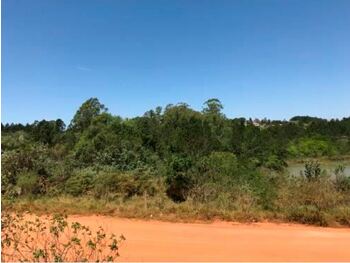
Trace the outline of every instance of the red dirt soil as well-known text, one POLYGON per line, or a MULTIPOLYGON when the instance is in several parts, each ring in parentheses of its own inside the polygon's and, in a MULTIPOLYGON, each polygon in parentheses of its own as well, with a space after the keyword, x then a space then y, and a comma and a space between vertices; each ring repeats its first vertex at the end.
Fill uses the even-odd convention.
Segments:
POLYGON ((93 228, 101 226, 108 232, 113 232, 117 234, 123 234, 127 240, 121 245, 119 261, 333 261, 350 261, 350 229, 323 228, 291 224, 260 223, 252 224, 243 224, 224 222, 216 222, 208 224, 202 223, 178 223, 124 219, 102 216, 70 216, 69 220, 78 221, 93 228))

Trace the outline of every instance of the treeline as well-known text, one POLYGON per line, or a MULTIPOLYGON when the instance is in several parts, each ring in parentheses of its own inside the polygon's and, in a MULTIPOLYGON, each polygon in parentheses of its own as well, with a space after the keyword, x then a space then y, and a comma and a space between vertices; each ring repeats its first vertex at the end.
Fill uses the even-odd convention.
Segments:
MULTIPOLYGON (((257 207, 273 211, 279 207, 275 202, 283 187, 292 187, 291 181, 282 175, 289 159, 298 158, 343 156, 350 154, 350 118, 328 120, 304 116, 297 116, 288 121, 255 120, 241 118, 231 119, 222 114, 223 106, 218 99, 210 99, 204 103, 202 111, 193 110, 185 102, 151 110, 140 117, 126 119, 110 114, 105 106, 96 98, 91 98, 81 105, 67 127, 61 119, 48 121, 44 120, 25 125, 19 124, 2 124, 2 194, 9 198, 16 198, 22 196, 56 196, 64 194, 75 196, 89 195, 95 198, 106 198, 112 200, 118 197, 128 198, 146 194, 152 196, 162 193, 175 202, 183 202, 187 200, 203 203, 224 200, 226 209, 234 210, 241 206, 236 201, 247 198, 257 207)), ((332 192, 337 193, 341 183, 344 191, 348 191, 346 179, 342 178, 340 183, 332 183, 332 192)), ((339 205, 349 204, 343 198, 339 205)), ((325 208, 316 206, 316 212, 325 208)), ((289 191, 283 188, 285 195, 289 191)), ((293 185, 303 184, 299 182, 293 185)))

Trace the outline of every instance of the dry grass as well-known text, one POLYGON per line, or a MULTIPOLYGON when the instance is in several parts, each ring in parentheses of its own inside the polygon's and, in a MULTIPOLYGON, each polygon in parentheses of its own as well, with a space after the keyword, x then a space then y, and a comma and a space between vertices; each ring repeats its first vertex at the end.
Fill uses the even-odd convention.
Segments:
POLYGON ((155 219, 159 220, 188 222, 201 221, 212 221, 218 219, 230 221, 252 222, 275 219, 273 213, 265 211, 258 210, 253 207, 248 208, 242 205, 240 209, 226 209, 215 202, 211 202, 204 204, 195 202, 191 200, 180 203, 175 203, 166 197, 157 196, 152 198, 136 197, 124 201, 122 198, 111 201, 106 201, 95 199, 91 197, 84 197, 76 198, 70 197, 42 198, 33 200, 27 199, 17 199, 15 203, 11 203, 3 200, 3 209, 9 211, 26 212, 43 215, 58 213, 81 215, 95 214, 108 215, 130 218, 155 219))
POLYGON ((338 226, 343 225, 350 226, 350 215, 349 198, 347 194, 338 192, 330 179, 325 178, 318 181, 294 180, 287 180, 279 185, 279 190, 269 209, 263 209, 256 201, 247 195, 238 195, 233 200, 224 196, 205 202, 196 201, 190 197, 184 202, 176 203, 169 199, 166 195, 158 194, 154 196, 134 196, 130 198, 117 197, 106 199, 98 199, 91 196, 77 197, 64 196, 56 197, 43 197, 34 199, 26 198, 18 198, 14 201, 2 200, 2 206, 4 210, 26 212, 38 214, 53 214, 57 213, 82 215, 91 214, 111 215, 120 217, 189 222, 198 221, 212 221, 217 219, 229 221, 251 222, 262 221, 276 221, 293 222, 325 226, 338 226))

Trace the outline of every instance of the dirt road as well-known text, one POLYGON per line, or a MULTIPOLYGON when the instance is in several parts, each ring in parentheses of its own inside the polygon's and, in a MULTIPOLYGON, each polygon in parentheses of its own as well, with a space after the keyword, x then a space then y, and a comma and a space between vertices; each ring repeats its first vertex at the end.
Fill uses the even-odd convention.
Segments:
POLYGON ((240 224, 224 222, 218 222, 207 224, 162 222, 156 221, 147 221, 99 216, 72 216, 69 220, 75 220, 92 227, 99 225, 103 226, 107 231, 125 235, 127 239, 120 249, 121 256, 118 261, 334 261, 350 261, 350 229, 343 229, 325 228, 296 225, 264 223, 252 224, 240 224))

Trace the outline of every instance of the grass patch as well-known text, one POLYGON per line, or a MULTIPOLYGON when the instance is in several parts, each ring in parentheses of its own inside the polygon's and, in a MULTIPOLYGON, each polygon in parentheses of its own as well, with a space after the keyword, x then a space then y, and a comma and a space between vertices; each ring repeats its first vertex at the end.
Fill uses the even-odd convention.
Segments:
POLYGON ((149 198, 135 197, 125 200, 121 198, 110 201, 101 200, 90 197, 80 197, 60 196, 62 197, 49 198, 45 197, 36 199, 28 198, 19 198, 14 202, 4 199, 2 201, 2 206, 4 211, 28 212, 39 215, 55 214, 58 213, 70 215, 87 215, 96 214, 148 220, 152 219, 165 221, 192 222, 200 221, 207 222, 218 220, 244 222, 275 221, 280 222, 290 222, 322 226, 350 226, 350 208, 346 206, 338 207, 328 211, 322 211, 314 206, 304 206, 288 207, 284 210, 275 211, 260 209, 256 207, 249 209, 226 209, 219 206, 214 202, 210 202, 206 204, 201 203, 197 203, 192 200, 188 200, 181 203, 176 203, 165 197, 153 197, 149 198))

